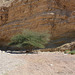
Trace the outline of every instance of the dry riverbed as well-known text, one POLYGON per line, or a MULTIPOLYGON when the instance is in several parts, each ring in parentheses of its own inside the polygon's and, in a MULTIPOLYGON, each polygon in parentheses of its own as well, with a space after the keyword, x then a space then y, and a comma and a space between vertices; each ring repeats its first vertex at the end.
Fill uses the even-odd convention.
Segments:
POLYGON ((37 54, 13 54, 7 53, 0 51, 0 75, 75 75, 75 55, 67 55, 63 53, 59 52, 40 52, 37 54))

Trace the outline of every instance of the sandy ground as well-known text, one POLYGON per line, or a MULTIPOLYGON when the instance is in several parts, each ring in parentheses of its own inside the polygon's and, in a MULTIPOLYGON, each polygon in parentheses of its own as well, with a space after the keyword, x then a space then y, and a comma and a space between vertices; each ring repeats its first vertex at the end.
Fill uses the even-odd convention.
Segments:
POLYGON ((0 75, 75 75, 75 55, 65 55, 64 53, 58 52, 51 52, 53 53, 47 52, 41 52, 37 54, 14 54, 2 53, 1 51, 0 56, 0 75))

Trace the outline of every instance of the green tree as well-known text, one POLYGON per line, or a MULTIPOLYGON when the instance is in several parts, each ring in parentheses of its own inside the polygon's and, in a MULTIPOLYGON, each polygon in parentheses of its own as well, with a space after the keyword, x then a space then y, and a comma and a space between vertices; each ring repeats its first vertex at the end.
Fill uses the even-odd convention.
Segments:
POLYGON ((20 48, 24 48, 30 50, 32 50, 34 48, 45 48, 45 46, 50 40, 50 34, 47 32, 36 32, 29 30, 25 30, 21 33, 23 34, 18 34, 12 37, 11 40, 11 41, 8 45, 14 46, 20 48))

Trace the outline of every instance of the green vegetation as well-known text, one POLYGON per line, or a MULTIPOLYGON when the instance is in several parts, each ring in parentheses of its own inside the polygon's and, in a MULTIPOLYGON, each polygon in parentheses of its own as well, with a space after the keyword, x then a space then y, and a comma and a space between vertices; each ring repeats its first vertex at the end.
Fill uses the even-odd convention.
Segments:
POLYGON ((71 51, 70 50, 66 50, 65 52, 64 50, 64 53, 71 54, 75 54, 75 50, 71 51))
POLYGON ((71 51, 69 50, 65 50, 64 53, 69 53, 71 51))
POLYGON ((71 55, 75 54, 75 50, 71 51, 67 54, 73 54, 71 55))
POLYGON ((25 30, 21 33, 23 34, 18 34, 12 37, 11 40, 11 42, 7 45, 14 46, 20 48, 30 49, 28 50, 32 49, 31 50, 35 48, 45 48, 45 46, 50 40, 50 34, 47 32, 41 32, 41 33, 28 30, 25 30))

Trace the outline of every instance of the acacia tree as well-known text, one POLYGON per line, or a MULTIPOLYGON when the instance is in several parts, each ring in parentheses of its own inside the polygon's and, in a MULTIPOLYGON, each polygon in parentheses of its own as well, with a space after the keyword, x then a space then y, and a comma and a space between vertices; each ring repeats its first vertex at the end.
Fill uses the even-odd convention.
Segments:
POLYGON ((27 50, 31 50, 35 48, 45 48, 45 46, 50 40, 50 34, 47 32, 42 32, 38 33, 40 32, 36 32, 29 30, 25 30, 21 33, 23 34, 18 34, 12 37, 11 40, 11 42, 7 45, 14 46, 20 48, 25 48, 27 50))

